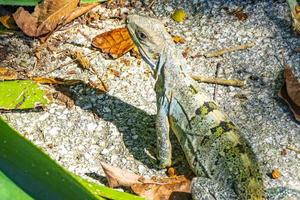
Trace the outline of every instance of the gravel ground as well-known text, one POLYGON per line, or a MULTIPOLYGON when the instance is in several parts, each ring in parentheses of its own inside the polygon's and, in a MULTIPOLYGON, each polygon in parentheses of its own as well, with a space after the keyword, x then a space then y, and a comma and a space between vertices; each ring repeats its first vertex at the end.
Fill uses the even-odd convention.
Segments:
MULTIPOLYGON (((103 178, 104 174, 100 166, 101 161, 148 176, 165 174, 165 170, 158 170, 152 155, 155 155, 155 131, 154 122, 156 110, 153 88, 154 82, 150 75, 147 64, 127 54, 121 58, 115 60, 109 59, 99 52, 91 48, 91 39, 96 35, 124 25, 124 20, 115 19, 121 12, 139 13, 160 18, 172 34, 182 36, 187 41, 177 47, 183 51, 189 49, 187 58, 192 71, 196 74, 214 76, 218 64, 220 68, 219 77, 244 79, 248 82, 246 88, 216 86, 216 100, 227 114, 233 119, 251 143, 261 165, 266 187, 282 186, 300 190, 300 154, 285 148, 290 145, 300 150, 300 124, 296 122, 288 107, 277 97, 277 93, 283 82, 282 74, 283 70, 282 53, 289 65, 293 67, 295 74, 300 77, 300 55, 292 50, 300 46, 300 39, 292 32, 288 6, 285 1, 276 0, 270 1, 202 1, 175 1, 166 3, 157 1, 150 10, 144 9, 138 1, 134 7, 110 9, 99 6, 93 9, 93 13, 99 13, 104 19, 87 23, 84 16, 51 36, 48 47, 40 50, 40 60, 34 56, 34 48, 39 46, 38 41, 21 35, 6 37, 0 36, 0 44, 6 48, 2 51, 0 65, 30 70, 35 75, 40 75, 61 65, 65 66, 46 75, 56 77, 80 79, 84 80, 95 79, 90 73, 81 69, 64 54, 65 50, 82 51, 89 59, 94 68, 104 77, 110 89, 107 94, 100 94, 85 85, 69 87, 76 105, 69 108, 55 100, 45 111, 33 112, 14 112, 1 114, 9 123, 37 145, 46 151, 50 156, 72 172, 105 183, 103 178), (254 41, 255 46, 246 50, 226 54, 216 58, 194 57, 195 55, 254 41), (169 15, 177 8, 184 8, 190 17, 182 23, 175 23, 169 15), (233 10, 242 6, 249 19, 240 22, 236 17, 227 14, 226 9, 233 10), (278 179, 271 179, 268 174, 277 167, 283 175, 278 179), (113 75, 111 69, 119 71, 120 77, 113 75)), ((175 140, 175 167, 183 173, 188 173, 189 169, 183 158, 181 150, 175 140)), ((214 85, 200 84, 212 96, 214 92, 214 85)))

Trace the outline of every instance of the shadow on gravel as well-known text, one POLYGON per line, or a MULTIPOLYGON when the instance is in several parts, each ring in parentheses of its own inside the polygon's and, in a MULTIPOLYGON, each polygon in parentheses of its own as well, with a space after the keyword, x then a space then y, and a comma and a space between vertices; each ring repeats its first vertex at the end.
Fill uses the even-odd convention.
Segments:
POLYGON ((124 143, 126 147, 135 158, 150 168, 155 168, 158 166, 154 163, 152 163, 149 157, 144 150, 151 152, 151 154, 155 155, 156 136, 154 127, 155 125, 155 117, 148 114, 144 111, 125 102, 116 97, 106 94, 101 94, 96 90, 85 85, 82 88, 82 85, 78 85, 78 86, 70 88, 66 87, 56 87, 56 90, 60 91, 74 100, 76 105, 87 111, 92 112, 95 116, 112 123, 116 126, 119 132, 122 133, 124 143), (92 99, 96 99, 93 103, 92 99))
POLYGON ((144 111, 138 108, 127 103, 116 97, 106 94, 100 93, 96 90, 86 85, 79 85, 71 88, 65 87, 56 87, 56 90, 60 91, 74 100, 75 104, 83 109, 93 113, 95 116, 112 123, 116 126, 119 132, 122 133, 124 143, 126 147, 134 157, 136 159, 142 162, 147 166, 154 169, 157 165, 151 162, 149 157, 144 150, 146 150, 155 156, 156 141, 155 128, 155 117, 148 114, 144 111), (95 102, 90 100, 95 99, 95 102))
MULTIPOLYGON (((92 112, 95 116, 112 123, 116 126, 119 132, 122 133, 124 143, 126 147, 133 156, 136 159, 140 161, 145 165, 150 168, 158 169, 158 166, 155 160, 145 153, 148 151, 152 156, 156 155, 155 115, 150 115, 138 108, 125 102, 118 98, 107 94, 100 93, 87 85, 79 85, 71 88, 67 87, 55 87, 56 90, 61 92, 73 99, 76 105, 87 111, 92 112)), ((183 153, 177 140, 173 134, 171 134, 171 138, 173 150, 173 159, 174 166, 177 170, 179 172, 183 174, 189 174, 188 165, 183 153)))

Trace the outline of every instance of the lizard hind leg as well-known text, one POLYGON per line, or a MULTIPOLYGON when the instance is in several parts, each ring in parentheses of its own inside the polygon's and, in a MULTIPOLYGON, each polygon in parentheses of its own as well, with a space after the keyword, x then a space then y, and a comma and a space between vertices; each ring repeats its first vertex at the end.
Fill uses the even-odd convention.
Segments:
POLYGON ((225 187, 221 185, 218 182, 208 178, 202 177, 197 177, 192 180, 192 183, 191 188, 193 200, 235 200, 238 198, 237 197, 233 190, 229 188, 225 187))

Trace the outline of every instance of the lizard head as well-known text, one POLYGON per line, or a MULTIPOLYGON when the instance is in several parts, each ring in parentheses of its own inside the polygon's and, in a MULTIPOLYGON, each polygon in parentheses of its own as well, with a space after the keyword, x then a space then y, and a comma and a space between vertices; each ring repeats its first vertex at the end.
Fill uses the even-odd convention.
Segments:
POLYGON ((142 56, 154 70, 159 58, 168 46, 173 44, 172 39, 168 32, 166 30, 163 24, 157 19, 142 16, 138 15, 129 15, 127 18, 127 27, 132 38, 134 42, 137 46, 142 56))

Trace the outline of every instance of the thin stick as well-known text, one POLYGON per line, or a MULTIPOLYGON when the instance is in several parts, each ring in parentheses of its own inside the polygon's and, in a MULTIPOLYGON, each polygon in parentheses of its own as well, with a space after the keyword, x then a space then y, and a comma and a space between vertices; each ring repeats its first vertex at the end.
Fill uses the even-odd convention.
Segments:
POLYGON ((243 44, 238 46, 227 48, 226 48, 212 52, 204 54, 204 56, 208 58, 213 57, 217 57, 222 55, 226 53, 242 50, 253 47, 256 44, 253 42, 251 43, 243 44))
POLYGON ((192 78, 197 81, 205 83, 209 83, 213 84, 224 85, 229 86, 242 87, 245 85, 245 81, 243 80, 231 80, 219 78, 213 78, 207 77, 196 75, 191 75, 192 78))
MULTIPOLYGON (((217 63, 216 67, 215 78, 218 78, 219 71, 220 65, 220 63, 217 63)), ((217 84, 215 84, 214 87, 214 91, 213 100, 215 101, 216 100, 217 88, 217 84)))
POLYGON ((286 148, 286 149, 296 152, 298 154, 300 154, 300 149, 298 149, 290 145, 289 144, 286 148))
POLYGON ((146 9, 149 10, 151 9, 154 4, 156 0, 152 0, 149 4, 146 9))

